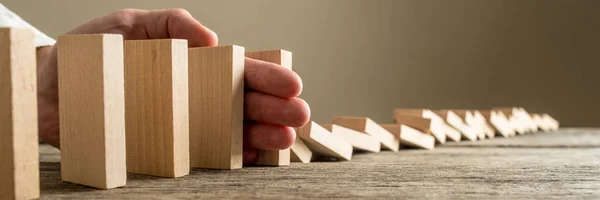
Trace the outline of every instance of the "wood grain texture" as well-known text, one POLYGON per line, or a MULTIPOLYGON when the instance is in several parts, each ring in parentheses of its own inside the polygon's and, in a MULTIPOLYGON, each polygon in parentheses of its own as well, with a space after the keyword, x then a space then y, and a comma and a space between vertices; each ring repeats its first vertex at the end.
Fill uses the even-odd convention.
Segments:
POLYGON ((463 141, 464 140, 477 141, 477 135, 476 130, 469 126, 467 126, 463 120, 451 110, 439 110, 435 112, 444 119, 445 119, 448 124, 455 128, 461 133, 463 141))
POLYGON ((355 150, 362 151, 378 153, 381 149, 381 144, 379 140, 373 136, 366 134, 362 133, 358 131, 341 126, 337 125, 329 124, 323 124, 322 126, 332 133, 334 135, 341 138, 347 142, 352 145, 355 150))
POLYGON ((58 37, 58 82, 60 117, 61 173, 63 181, 104 189, 116 188, 126 184, 126 154, 124 92, 124 79, 123 36, 114 34, 93 34, 91 35, 66 35, 58 37))
POLYGON ((304 142, 298 137, 297 137, 294 142, 290 148, 291 152, 290 157, 291 155, 290 160, 291 162, 295 162, 310 163, 310 162, 312 158, 312 152, 304 142))
MULTIPOLYGON (((292 70, 292 52, 284 50, 267 50, 263 51, 245 52, 246 57, 254 59, 260 60, 277 64, 287 69, 292 70)), ((289 165, 290 149, 276 151, 260 150, 258 152, 258 158, 256 162, 257 165, 280 166, 289 165)))
MULTIPOLYGON (((244 47, 233 45, 224 46, 193 48, 189 49, 189 72, 190 132, 190 161, 192 167, 218 169, 238 169, 242 167, 243 144, 244 90, 244 47)), ((287 162, 291 159, 288 155, 287 162)))
POLYGON ((333 116, 332 124, 338 125, 358 131, 372 136, 380 140, 382 149, 386 149, 394 151, 398 151, 399 147, 399 140, 390 133, 385 129, 375 122, 369 118, 365 117, 336 116, 333 116))
POLYGON ((395 116, 409 115, 418 117, 422 117, 426 119, 430 119, 434 125, 436 131, 443 131, 446 135, 446 140, 449 140, 457 142, 461 141, 461 133, 446 123, 446 120, 441 117, 437 114, 431 110, 427 109, 402 108, 396 108, 398 109, 394 109, 393 114, 395 116))
POLYGON ((403 124, 382 124, 381 126, 394 135, 400 141, 401 147, 405 146, 415 148, 426 149, 430 149, 428 150, 434 149, 435 143, 435 138, 432 136, 424 133, 418 130, 403 124))
POLYGON ((394 117, 394 123, 398 124, 402 124, 414 128, 427 134, 432 135, 436 139, 437 143, 444 144, 446 141, 446 135, 445 130, 442 126, 439 121, 424 118, 420 116, 399 114, 394 117))
POLYGON ((40 194, 39 171, 38 130, 37 117, 37 104, 36 53, 33 33, 27 29, 0 28, 0 199, 31 199, 38 198, 40 194))
POLYGON ((347 161, 351 160, 353 152, 353 147, 347 142, 341 138, 334 135, 326 129, 315 122, 311 121, 304 126, 297 129, 297 135, 306 145, 313 153, 323 156, 335 158, 342 160, 347 161))
POLYGON ((124 44, 125 68, 125 98, 127 166, 127 172, 165 177, 180 177, 189 174, 190 167, 189 154, 189 119, 188 78, 188 47, 187 40, 173 39, 162 39, 158 40, 127 40, 124 44))

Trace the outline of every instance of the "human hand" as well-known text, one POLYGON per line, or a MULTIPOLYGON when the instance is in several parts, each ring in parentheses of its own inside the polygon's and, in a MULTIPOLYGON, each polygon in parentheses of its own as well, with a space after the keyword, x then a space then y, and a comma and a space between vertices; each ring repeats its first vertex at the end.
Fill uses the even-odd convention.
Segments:
MULTIPOLYGON (((305 101, 296 97, 302 92, 302 83, 300 77, 294 72, 272 63, 246 58, 245 63, 245 97, 244 114, 245 118, 244 127, 244 163, 253 162, 257 156, 257 149, 270 150, 279 150, 289 148, 294 141, 295 135, 293 127, 300 127, 308 122, 310 115, 310 109, 305 101)), ((180 9, 146 10, 125 9, 95 19, 78 27, 67 34, 84 34, 103 33, 122 34, 125 40, 138 39, 159 39, 168 38, 187 39, 190 47, 216 46, 219 42, 216 34, 193 18, 187 11, 180 9)), ((60 146, 59 131, 57 63, 57 51, 56 46, 38 52, 38 77, 39 121, 40 137, 43 141, 56 147, 60 146)))

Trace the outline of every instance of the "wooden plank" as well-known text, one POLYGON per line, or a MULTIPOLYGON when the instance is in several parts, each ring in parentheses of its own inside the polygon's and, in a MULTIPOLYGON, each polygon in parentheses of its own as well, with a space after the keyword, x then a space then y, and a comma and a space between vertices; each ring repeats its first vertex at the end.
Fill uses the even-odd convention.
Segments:
POLYGON ((333 124, 341 126, 348 128, 376 137, 381 143, 381 148, 387 149, 396 152, 399 148, 399 140, 390 133, 385 129, 375 122, 369 118, 365 117, 335 116, 332 121, 332 125, 333 124))
MULTIPOLYGON (((190 150, 190 161, 191 167, 200 168, 225 169, 238 169, 242 167, 243 143, 244 66, 244 58, 245 47, 229 45, 225 46, 190 48, 188 52, 189 60, 189 82, 190 150)), ((288 155, 286 159, 288 163, 290 159, 288 155)))
POLYGON ((416 129, 403 124, 382 124, 381 126, 394 135, 400 142, 401 146, 406 146, 415 148, 426 149, 430 149, 428 150, 434 149, 435 143, 435 138, 431 135, 426 134, 416 129))
POLYGON ((380 152, 381 146, 379 139, 367 134, 362 133, 342 126, 330 124, 323 124, 322 126, 328 130, 334 135, 345 140, 347 142, 352 145, 355 150, 371 152, 377 153, 380 152))
POLYGON ((394 116, 411 115, 419 117, 423 117, 423 118, 432 120, 432 123, 434 123, 437 130, 445 132, 447 140, 451 140, 457 142, 459 142, 461 138, 461 134, 455 129, 446 123, 446 121, 434 112, 432 110, 426 109, 401 108, 394 109, 394 116))
POLYGON ((436 139, 437 143, 444 144, 446 141, 446 136, 445 129, 441 123, 436 123, 435 120, 423 118, 422 116, 408 115, 403 115, 402 114, 394 116, 394 123, 399 124, 403 124, 416 129, 425 133, 431 135, 436 139))
POLYGON ((331 157, 347 161, 351 160, 353 147, 343 139, 336 136, 315 122, 311 121, 311 122, 304 126, 297 129, 297 133, 298 137, 304 141, 304 142, 314 154, 331 157))
POLYGON ((125 128, 123 36, 116 34, 93 34, 91 35, 66 35, 58 37, 58 84, 60 115, 61 175, 63 181, 104 189, 116 188, 126 184, 126 149, 125 128))
POLYGON ((189 151, 189 119, 188 78, 188 47, 187 40, 175 39, 163 39, 159 40, 129 40, 124 42, 125 70, 125 90, 126 142, 127 172, 165 177, 179 177, 188 175, 190 170, 189 151))
POLYGON ((0 180, 0 199, 35 199, 40 197, 39 153, 38 151, 37 96, 36 53, 33 33, 27 29, 0 28, 0 180))
MULTIPOLYGON (((260 60, 277 64, 287 69, 292 69, 292 52, 284 50, 268 50, 264 51, 246 52, 245 55, 250 58, 260 60)), ((276 151, 260 150, 258 152, 258 158, 256 164, 260 165, 275 166, 280 166, 289 165, 290 158, 290 149, 276 151)))
POLYGON ((296 137, 295 141, 294 142, 290 148, 291 152, 290 157, 291 155, 291 162, 297 162, 308 163, 311 161, 312 157, 312 152, 300 138, 296 137))
POLYGON ((476 130, 469 126, 467 126, 463 120, 451 110, 440 110, 435 112, 448 122, 447 123, 458 130, 459 130, 462 136, 462 139, 466 139, 472 141, 476 141, 477 139, 477 135, 476 130))

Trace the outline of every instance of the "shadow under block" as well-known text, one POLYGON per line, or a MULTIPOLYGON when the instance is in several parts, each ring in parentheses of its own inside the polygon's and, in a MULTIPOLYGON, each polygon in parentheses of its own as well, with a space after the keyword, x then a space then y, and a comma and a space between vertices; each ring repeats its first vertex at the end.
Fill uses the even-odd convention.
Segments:
POLYGON ((381 142, 376 138, 370 135, 359 132, 342 126, 330 124, 324 124, 323 127, 330 131, 334 135, 344 140, 353 146, 354 149, 357 150, 378 153, 381 149, 381 142))
MULTIPOLYGON (((233 45, 226 46, 189 48, 189 71, 190 143, 190 159, 191 167, 200 168, 223 169, 237 169, 242 168, 243 142, 243 117, 244 95, 244 56, 245 48, 233 45)), ((290 158, 286 157, 288 164, 290 158)))
POLYGON ((0 28, 0 181, 0 199, 34 199, 40 197, 40 185, 38 131, 37 119, 37 92, 36 59, 34 39, 33 33, 29 30, 21 29, 0 28))
POLYGON ((297 135, 308 147, 313 153, 318 155, 327 156, 347 161, 351 160, 353 147, 347 142, 341 138, 334 135, 326 129, 313 121, 312 121, 304 126, 297 129, 297 135))
POLYGON ((432 124, 433 123, 440 127, 440 130, 443 130, 446 135, 446 140, 451 140, 457 142, 461 141, 461 133, 446 123, 446 121, 434 112, 428 109, 422 109, 402 108, 398 108, 394 110, 394 116, 409 115, 419 117, 423 117, 423 118, 432 120, 432 124))
POLYGON ((387 130, 400 140, 401 146, 405 145, 411 147, 419 148, 424 149, 430 149, 428 150, 434 149, 435 143, 435 138, 431 135, 426 134, 416 129, 403 124, 382 124, 381 126, 387 130))
POLYGON ((431 119, 427 119, 419 116, 409 115, 396 115, 394 118, 394 123, 406 125, 428 134, 432 135, 438 143, 443 144, 446 142, 446 136, 445 129, 441 123, 431 119))
POLYGON ((378 139, 381 143, 381 149, 387 149, 391 150, 395 152, 399 150, 399 140, 392 135, 392 134, 375 122, 369 118, 363 117, 353 117, 337 116, 332 119, 332 124, 341 126, 355 130, 372 136, 378 139))
POLYGON ((462 134, 462 138, 465 139, 472 141, 476 141, 478 136, 477 135, 476 131, 473 127, 467 126, 464 122, 460 117, 450 110, 439 110, 441 111, 437 111, 437 114, 441 116, 442 118, 446 119, 446 122, 458 130, 462 134))
POLYGON ((58 83, 60 116, 61 176, 63 181, 104 189, 116 188, 125 185, 127 177, 126 166, 125 112, 124 87, 124 64, 123 39, 122 35, 112 34, 93 34, 89 35, 67 35, 58 37, 58 83))
POLYGON ((126 130, 126 145, 127 171, 131 173, 165 177, 179 177, 188 175, 190 170, 189 151, 188 64, 188 47, 187 40, 171 39, 163 39, 159 40, 128 40, 124 42, 125 73, 125 102, 126 130))
MULTIPOLYGON (((274 63, 280 65, 285 68, 291 70, 292 68, 292 52, 284 50, 269 50, 265 51, 246 52, 245 55, 250 58, 264 61, 274 63)), ((275 151, 261 150, 258 151, 258 156, 257 161, 255 164, 259 165, 274 166, 278 166, 289 165, 290 158, 290 149, 289 149, 275 151)))
POLYGON ((291 152, 290 157, 290 161, 293 162, 297 162, 308 163, 311 161, 312 157, 312 152, 304 142, 298 137, 297 137, 294 142, 290 148, 291 152))

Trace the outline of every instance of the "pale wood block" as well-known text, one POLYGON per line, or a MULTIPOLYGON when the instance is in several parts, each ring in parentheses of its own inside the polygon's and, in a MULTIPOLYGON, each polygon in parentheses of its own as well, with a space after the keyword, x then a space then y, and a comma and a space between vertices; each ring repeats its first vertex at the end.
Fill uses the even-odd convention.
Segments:
POLYGON ((63 181, 104 189, 114 188, 126 185, 126 154, 124 80, 124 52, 122 35, 114 34, 92 34, 90 35, 67 35, 58 37, 58 82, 60 118, 61 177, 63 181))
POLYGON ((339 116, 335 116, 332 121, 332 124, 338 125, 358 131, 372 136, 378 139, 381 143, 381 148, 387 149, 391 150, 395 152, 399 150, 399 140, 390 133, 385 129, 375 122, 369 118, 365 117, 357 117, 339 116))
POLYGON ((399 124, 403 124, 416 129, 425 133, 431 135, 436 139, 437 143, 444 144, 446 141, 446 136, 445 129, 441 123, 436 123, 435 120, 423 118, 422 116, 409 115, 405 115, 399 114, 394 117, 394 123, 399 124))
POLYGON ((373 136, 359 132, 355 130, 347 128, 342 126, 330 124, 323 124, 322 126, 328 130, 334 135, 345 140, 347 142, 352 145, 355 150, 357 150, 377 153, 380 152, 381 147, 381 143, 378 139, 373 136))
MULTIPOLYGON (((280 65, 285 68, 291 70, 292 68, 292 52, 284 50, 268 50, 264 51, 246 52, 245 55, 250 58, 264 61, 274 63, 280 65)), ((289 165, 290 149, 286 149, 284 150, 275 151, 261 150, 258 151, 258 158, 256 164, 261 165, 274 166, 278 166, 289 165)))
POLYGON ((476 129, 466 125, 464 121, 457 115, 452 111, 450 110, 440 110, 436 112, 436 113, 444 119, 446 119, 446 122, 458 130, 461 134, 463 139, 466 139, 472 141, 476 141, 477 139, 477 133, 476 129))
POLYGON ((473 118, 472 119, 473 121, 481 126, 486 137, 492 139, 490 138, 494 138, 496 133, 494 129, 488 122, 484 116, 480 111, 476 110, 472 111, 473 114, 473 118))
POLYGON ((189 123, 188 74, 188 45, 187 40, 175 39, 162 39, 160 40, 129 40, 124 42, 125 70, 125 98, 127 171, 132 173, 166 177, 179 177, 188 175, 190 170, 189 151, 189 123))
POLYGON ((399 140, 400 140, 401 146, 405 145, 411 147, 425 149, 430 149, 428 150, 434 149, 435 143, 435 138, 431 135, 426 134, 416 129, 403 124, 382 124, 381 126, 391 133, 399 140))
POLYGON ((511 115, 513 116, 509 117, 509 122, 514 129, 515 129, 516 133, 522 134, 521 135, 526 133, 526 127, 523 123, 516 115, 511 115))
POLYGON ((409 115, 417 116, 418 117, 422 117, 426 119, 430 119, 434 125, 436 131, 441 131, 445 132, 447 140, 451 140, 457 142, 459 142, 461 138, 461 134, 455 129, 448 125, 444 119, 431 110, 425 109, 398 108, 394 110, 394 116, 409 115))
MULTIPOLYGON (((243 142, 244 92, 244 58, 245 47, 231 45, 225 46, 189 48, 188 52, 189 60, 189 115, 190 131, 189 135, 190 145, 190 161, 191 167, 198 168, 225 169, 237 169, 242 168, 243 142)), ((290 160, 288 148, 288 154, 283 161, 289 164, 290 160)))
POLYGON ((538 131, 538 127, 533 120, 531 114, 528 113, 524 108, 520 107, 518 107, 516 111, 518 116, 520 119, 525 125, 528 132, 536 132, 538 131))
POLYGON ((498 112, 493 110, 481 110, 479 111, 494 130, 497 133, 501 135, 506 138, 511 136, 514 135, 514 128, 509 124, 508 119, 502 112, 498 112))
POLYGON ((352 145, 347 142, 341 138, 334 135, 326 129, 315 122, 311 121, 306 125, 297 129, 297 136, 304 141, 304 142, 314 154, 331 157, 347 161, 351 160, 353 149, 352 145))
POLYGON ((522 119, 522 115, 519 114, 519 109, 516 107, 498 107, 492 109, 496 111, 502 113, 509 119, 509 123, 515 128, 516 133, 523 134, 524 134, 530 131, 530 128, 525 120, 522 119))
POLYGON ((296 162, 309 163, 311 160, 312 156, 312 152, 301 139, 297 137, 294 142, 290 148, 291 152, 290 157, 291 155, 291 162, 296 162))
POLYGON ((452 109, 451 111, 453 112, 462 119, 465 125, 471 127, 471 128, 476 134, 478 140, 482 140, 485 139, 485 129, 483 125, 478 121, 475 118, 474 113, 469 110, 459 109, 452 109))
POLYGON ((36 53, 33 33, 27 29, 0 28, 0 181, 0 199, 34 199, 40 197, 39 151, 38 139, 37 81, 36 70, 36 53))
POLYGON ((557 131, 560 127, 560 122, 555 119, 548 114, 545 113, 541 116, 544 122, 551 132, 552 131, 557 131))
POLYGON ((542 115, 542 114, 533 113, 535 114, 532 114, 532 119, 534 122, 538 127, 541 131, 547 132, 552 131, 552 125, 548 123, 547 119, 543 118, 542 115))

